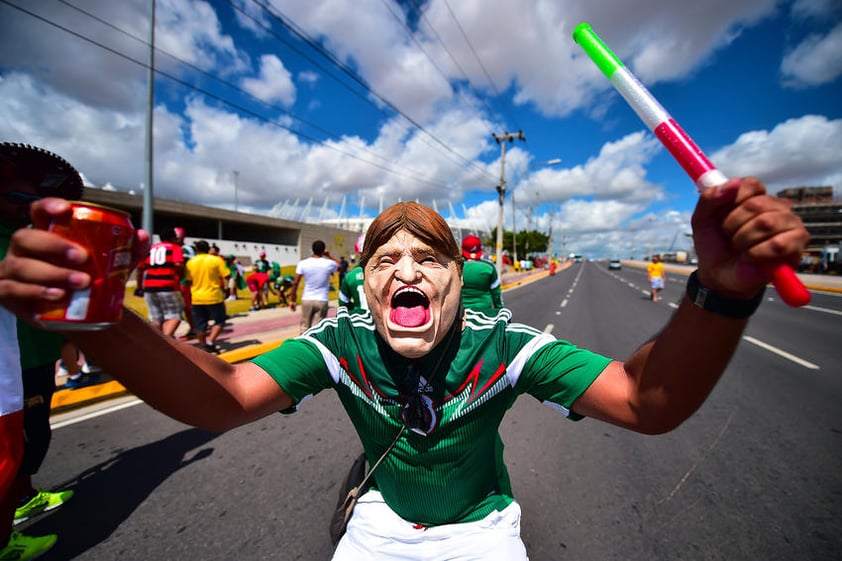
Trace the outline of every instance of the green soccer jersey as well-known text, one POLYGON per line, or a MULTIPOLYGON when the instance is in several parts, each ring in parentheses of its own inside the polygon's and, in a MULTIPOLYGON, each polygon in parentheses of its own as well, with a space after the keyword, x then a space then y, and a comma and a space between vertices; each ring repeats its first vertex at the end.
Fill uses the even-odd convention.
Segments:
POLYGON ((335 318, 328 318, 303 334, 254 360, 298 403, 324 389, 334 388, 358 433, 370 462, 377 461, 403 425, 401 410, 413 394, 423 396, 425 436, 406 430, 374 474, 375 484, 389 506, 403 519, 428 526, 480 520, 492 511, 505 508, 512 502, 497 429, 504 415, 520 394, 527 393, 574 419, 570 407, 606 366, 610 360, 522 324, 510 323, 511 313, 503 308, 494 318, 466 309, 464 329, 447 338, 428 355, 415 361, 398 355, 379 337, 369 311, 339 309, 335 318))
POLYGON ((462 297, 464 307, 476 310, 495 310, 503 307, 501 282, 495 266, 492 262, 480 259, 469 259, 464 262, 462 276, 463 280, 462 297))
POLYGON ((368 307, 364 291, 364 272, 362 267, 356 267, 347 273, 343 278, 339 292, 339 305, 344 306, 350 310, 357 308, 362 308, 367 309, 368 307))

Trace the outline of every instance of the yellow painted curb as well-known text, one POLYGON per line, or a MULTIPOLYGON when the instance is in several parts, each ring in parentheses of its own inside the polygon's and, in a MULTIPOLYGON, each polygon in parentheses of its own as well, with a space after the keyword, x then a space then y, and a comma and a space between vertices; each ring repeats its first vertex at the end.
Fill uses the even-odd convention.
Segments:
POLYGON ((502 285, 502 290, 504 291, 545 277, 550 275, 548 271, 541 271, 531 275, 527 276, 517 281, 502 285))
POLYGON ((51 412, 55 412, 106 399, 129 393, 125 387, 117 381, 110 381, 99 384, 95 384, 77 389, 63 389, 59 388, 53 395, 51 402, 51 412))
MULTIPOLYGON (((131 393, 120 383, 114 380, 91 385, 76 389, 63 389, 59 387, 53 395, 51 402, 51 413, 59 412, 107 399, 131 393)), ((220 358, 232 364, 245 361, 278 347, 284 340, 252 345, 220 354, 220 358)))
POLYGON ((285 339, 280 340, 256 344, 226 352, 220 353, 219 357, 232 364, 246 361, 266 352, 270 351, 278 347, 285 339))
POLYGON ((827 286, 815 285, 805 284, 804 286, 809 290, 819 291, 820 292, 830 292, 840 294, 842 294, 842 288, 827 286))

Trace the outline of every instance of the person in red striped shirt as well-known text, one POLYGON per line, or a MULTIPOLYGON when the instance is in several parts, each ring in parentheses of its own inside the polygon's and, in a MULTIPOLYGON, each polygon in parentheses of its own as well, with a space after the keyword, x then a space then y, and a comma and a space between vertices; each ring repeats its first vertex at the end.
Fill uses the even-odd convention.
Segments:
POLYGON ((184 259, 181 245, 177 243, 175 228, 167 227, 160 232, 160 242, 152 245, 146 258, 139 267, 139 274, 142 274, 142 286, 150 323, 169 337, 173 337, 180 323, 185 306, 180 289, 180 284, 184 274, 184 259))

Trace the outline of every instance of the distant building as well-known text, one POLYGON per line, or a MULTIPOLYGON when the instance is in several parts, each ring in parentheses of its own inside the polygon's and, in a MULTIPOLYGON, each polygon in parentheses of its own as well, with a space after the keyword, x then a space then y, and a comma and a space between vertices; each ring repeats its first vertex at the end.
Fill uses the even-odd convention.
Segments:
POLYGON ((811 240, 802 264, 802 270, 809 271, 819 271, 820 259, 827 248, 838 247, 842 244, 842 199, 835 197, 833 188, 828 185, 818 187, 799 187, 786 189, 778 192, 776 196, 791 200, 793 204, 793 210, 802 220, 811 236, 811 240))
MULTIPOLYGON (((351 255, 359 232, 328 224, 314 224, 203 206, 160 198, 154 198, 153 235, 163 227, 183 227, 186 231, 188 244, 200 239, 217 244, 224 255, 234 254, 246 267, 261 250, 267 252, 267 258, 284 266, 293 265, 310 253, 313 240, 322 239, 334 255, 351 255)), ((139 227, 142 222, 143 199, 141 195, 85 187, 82 200, 119 209, 129 213, 135 226, 139 227)))

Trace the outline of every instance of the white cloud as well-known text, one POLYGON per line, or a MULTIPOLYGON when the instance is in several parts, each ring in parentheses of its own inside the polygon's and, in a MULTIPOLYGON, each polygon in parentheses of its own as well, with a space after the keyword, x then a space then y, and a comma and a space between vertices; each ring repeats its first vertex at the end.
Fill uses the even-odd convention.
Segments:
MULTIPOLYGON (((646 83, 687 80, 749 28, 783 9, 778 0, 712 0, 705 2, 582 0, 459 0, 429 0, 412 38, 381 0, 283 0, 273 9, 306 31, 436 138, 431 137, 373 99, 384 111, 369 119, 348 108, 348 126, 339 133, 318 134, 323 144, 303 139, 282 128, 292 120, 263 121, 159 76, 155 116, 156 195, 199 203, 232 207, 234 170, 238 171, 239 208, 258 212, 285 207, 285 201, 315 199, 314 205, 364 198, 371 209, 400 197, 461 209, 467 193, 476 204, 466 209, 464 221, 486 232, 496 225, 497 203, 494 188, 500 169, 499 148, 490 138, 513 113, 535 119, 588 113, 593 117, 606 109, 611 86, 569 37, 575 24, 586 19, 646 83)), ((143 180, 148 6, 147 0, 86 0, 83 9, 134 36, 130 37, 54 0, 26 4, 26 8, 103 46, 98 46, 0 3, 0 137, 41 145, 67 157, 95 184, 113 183, 119 190, 136 189, 143 180)), ((568 236, 589 232, 582 240, 611 247, 635 237, 607 227, 647 230, 639 215, 656 202, 669 207, 675 197, 652 176, 651 167, 663 150, 650 133, 625 131, 584 148, 576 159, 537 143, 524 123, 530 144, 510 146, 506 160, 509 189, 518 189, 518 224, 525 225, 526 208, 534 207, 533 223, 548 227, 548 208, 568 222, 568 236), (563 165, 525 172, 528 165, 539 158, 564 157, 563 165)), ((230 9, 199 0, 158 0, 157 46, 211 74, 241 85, 255 97, 289 107, 308 117, 332 110, 334 82, 235 9, 239 23, 223 19, 230 9)), ((744 134, 711 157, 729 174, 757 174, 774 189, 803 184, 840 184, 840 121, 809 114, 744 134)), ((780 69, 786 79, 806 87, 839 78, 839 26, 808 38, 788 55, 780 69)), ((833 0, 797 0, 791 7, 799 21, 832 21, 833 0)), ((160 54, 155 63, 161 71, 210 90, 209 79, 160 54)), ((234 4, 266 25, 280 26, 255 2, 239 0, 234 4)), ((659 210, 658 223, 672 224, 666 210, 659 210)), ((573 134, 560 123, 559 136, 573 134)), ((394 11, 408 3, 389 2, 394 11)))
POLYGON ((260 78, 243 78, 242 83, 243 89, 262 101, 269 103, 277 101, 287 106, 292 104, 295 100, 296 90, 291 78, 291 74, 284 66, 283 62, 273 55, 263 55, 260 60, 260 78))
POLYGON ((794 17, 804 19, 826 19, 842 11, 842 7, 837 0, 795 0, 792 5, 791 11, 794 17))
POLYGON ((804 39, 794 50, 785 56, 781 64, 781 71, 787 84, 796 87, 815 86, 831 82, 842 75, 842 24, 839 24, 825 35, 813 34, 804 39))
POLYGON ((626 136, 615 142, 606 143, 597 156, 588 160, 585 164, 562 169, 548 168, 534 175, 524 187, 526 193, 533 192, 541 202, 550 201, 558 202, 577 197, 587 197, 595 199, 611 199, 626 200, 636 204, 660 199, 662 188, 646 180, 646 165, 661 148, 657 140, 652 136, 641 131, 626 136))
POLYGON ((735 143, 714 153, 710 159, 728 174, 736 176, 753 175, 763 180, 771 191, 796 186, 842 185, 842 170, 839 165, 842 152, 842 119, 830 120, 823 116, 807 115, 800 118, 787 120, 768 131, 764 130, 750 131, 739 136, 735 143))

